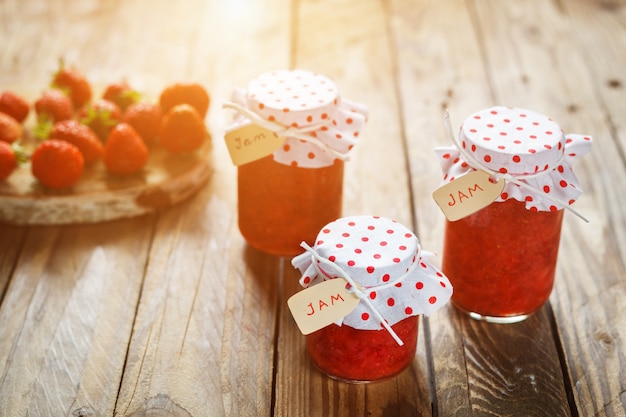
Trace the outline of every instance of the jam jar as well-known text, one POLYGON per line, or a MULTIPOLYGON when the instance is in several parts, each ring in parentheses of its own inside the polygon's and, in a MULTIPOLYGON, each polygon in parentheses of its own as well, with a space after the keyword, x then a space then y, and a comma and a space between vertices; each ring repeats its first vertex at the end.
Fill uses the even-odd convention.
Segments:
POLYGON ((306 251, 292 259, 292 264, 303 273, 299 283, 306 289, 329 280, 342 279, 358 296, 359 300, 355 308, 341 319, 306 335, 306 348, 309 356, 316 367, 331 378, 347 382, 359 383, 380 381, 395 376, 411 365, 416 353, 419 314, 429 315, 448 302, 452 292, 452 286, 444 274, 430 264, 427 259, 431 254, 421 250, 418 239, 408 228, 388 218, 376 216, 354 216, 341 218, 324 226, 317 236, 314 246, 303 245, 306 251))
POLYGON ((457 146, 436 149, 444 175, 444 183, 453 181, 470 172, 481 170, 491 174, 491 181, 505 180, 503 190, 495 200, 479 210, 455 221, 446 220, 441 268, 455 287, 452 304, 473 318, 498 323, 512 323, 524 320, 547 301, 552 291, 555 275, 564 209, 568 209, 578 214, 571 206, 581 194, 579 183, 571 168, 573 160, 587 153, 591 145, 591 137, 574 134, 565 135, 559 126, 548 117, 529 110, 497 106, 480 111, 468 117, 461 126, 457 146))
POLYGON ((270 154, 238 166, 238 216, 239 228, 247 243, 260 250, 275 255, 295 255, 301 251, 300 243, 303 239, 310 243, 323 225, 340 217, 342 210, 344 161, 355 144, 366 121, 367 111, 364 106, 341 98, 336 84, 323 75, 301 70, 282 70, 264 73, 249 83, 247 90, 237 89, 233 95, 233 102, 243 109, 230 129, 236 128, 243 123, 257 123, 285 138, 281 146, 270 154))

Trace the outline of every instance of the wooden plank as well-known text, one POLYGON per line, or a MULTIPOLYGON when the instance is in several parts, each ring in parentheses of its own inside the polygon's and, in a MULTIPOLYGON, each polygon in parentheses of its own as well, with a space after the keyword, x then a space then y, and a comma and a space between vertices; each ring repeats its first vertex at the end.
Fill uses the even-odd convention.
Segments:
MULTIPOLYGON (((595 138, 592 152, 574 165, 584 193, 576 207, 588 216, 591 221, 589 225, 568 214, 564 223, 557 280, 551 299, 562 344, 566 352, 568 370, 571 380, 567 383, 573 390, 577 408, 585 415, 624 415, 624 378, 619 376, 624 368, 624 342, 618 335, 618 330, 626 327, 624 318, 626 287, 622 278, 626 275, 623 263, 597 263, 604 257, 603 245, 592 244, 607 239, 613 242, 609 247, 620 247, 618 240, 625 227, 623 214, 624 196, 598 185, 598 180, 606 175, 624 176, 624 162, 616 146, 616 132, 608 125, 605 110, 610 106, 597 92, 596 70, 590 68, 592 58, 573 41, 572 34, 604 33, 603 20, 589 17, 602 15, 588 10, 578 24, 554 4, 533 1, 515 2, 515 7, 497 8, 497 2, 477 2, 477 12, 486 34, 486 54, 493 67, 492 78, 496 95, 500 100, 515 99, 521 107, 535 108, 552 116, 567 133, 592 134, 595 138), (528 39, 514 48, 509 47, 519 38, 528 39), (605 235, 597 234, 609 230, 619 230, 605 235), (517 22, 513 26, 503 22, 517 22), (499 74, 517 74, 512 77, 499 74), (597 355, 598 349, 605 354, 597 355)), ((619 40, 612 41, 610 35, 595 39, 592 49, 619 51, 619 40)), ((620 119, 625 115, 622 111, 613 115, 620 119)))
POLYGON ((24 228, 6 224, 0 224, 0 305, 1 303, 15 267, 18 256, 23 244, 27 230, 24 228))
MULTIPOLYGON (((418 231, 422 240, 437 250, 443 241, 443 217, 430 197, 430 193, 440 184, 441 173, 432 149, 438 145, 451 145, 443 129, 442 116, 445 109, 450 108, 455 131, 465 116, 477 110, 497 104, 497 96, 492 94, 492 77, 507 80, 518 77, 515 66, 499 69, 492 68, 489 57, 484 63, 483 44, 505 36, 491 27, 488 16, 477 16, 472 3, 448 1, 444 2, 419 2, 410 6, 402 2, 392 2, 393 26, 398 53, 402 107, 406 128, 418 231)), ((537 315, 527 322, 508 327, 476 323, 450 308, 432 316, 428 321, 436 380, 435 406, 440 415, 464 415, 475 414, 515 415, 519 412, 524 415, 568 415, 567 397, 548 313, 537 315), (509 352, 511 359, 490 356, 497 351, 509 352), (535 337, 531 339, 525 337, 530 330, 535 337), (469 392, 466 397, 457 395, 461 391, 469 392), (523 398, 529 403, 519 402, 515 398, 523 398)), ((516 8, 508 3, 495 2, 489 6, 496 10, 516 8)), ((517 20, 501 20, 504 27, 517 20)), ((494 59, 503 55, 493 53, 494 59)))
POLYGON ((81 227, 32 227, 25 240, 23 254, 20 258, 0 310, 0 402, 6 415, 69 415, 80 412, 99 412, 111 414, 117 397, 117 387, 120 380, 143 275, 151 233, 152 218, 146 217, 137 220, 81 227))
MULTIPOLYGON (((383 3, 348 1, 307 1, 298 3, 294 53, 294 66, 322 73, 337 82, 342 97, 366 104, 370 111, 366 127, 346 166, 344 182, 344 215, 376 214, 392 218, 412 228, 406 163, 401 138, 400 121, 397 116, 394 76, 386 27, 387 14, 383 3)), ((311 367, 303 346, 304 338, 298 331, 287 309, 283 307, 279 322, 278 359, 275 416, 299 416, 320 415, 331 416, 378 415, 431 416, 427 367, 424 346, 421 342, 412 368, 392 380, 370 385, 352 385, 333 381, 311 367)), ((284 287, 281 303, 284 307, 288 298, 300 289, 297 274, 286 259, 283 281, 284 287)), ((425 336, 420 332, 420 341, 425 336)))
POLYGON ((185 54, 184 67, 168 69, 202 81, 208 88, 213 100, 209 115, 209 126, 214 138, 214 148, 211 160, 214 171, 206 189, 186 205, 165 213, 159 218, 137 315, 116 411, 120 415, 143 416, 147 411, 179 416, 208 416, 269 415, 272 405, 276 303, 279 290, 278 259, 254 251, 246 246, 237 228, 236 174, 223 141, 223 130, 232 118, 232 113, 221 109, 221 103, 229 100, 234 87, 244 87, 257 74, 279 67, 288 67, 290 6, 287 1, 242 6, 220 1, 196 1, 174 5, 166 2, 151 4, 153 17, 169 34, 154 33, 149 48, 165 47, 164 54, 185 54))

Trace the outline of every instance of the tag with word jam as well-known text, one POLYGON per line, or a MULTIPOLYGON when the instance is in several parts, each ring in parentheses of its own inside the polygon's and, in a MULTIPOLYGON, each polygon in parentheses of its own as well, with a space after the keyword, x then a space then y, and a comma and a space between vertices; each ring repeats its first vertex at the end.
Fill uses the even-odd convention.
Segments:
POLYGON ((491 175, 485 171, 477 170, 461 176, 435 190, 432 195, 434 199, 449 221, 455 221, 467 216, 491 204, 502 192, 506 182, 501 178, 497 183, 490 180, 491 175))
POLYGON ((289 298, 287 302, 293 317, 301 332, 305 335, 309 334, 339 320, 356 308, 360 301, 358 297, 353 293, 349 293, 346 288, 346 280, 338 278, 332 279, 310 287, 295 294, 289 298))
POLYGON ((225 134, 225 141, 234 165, 239 166, 261 158, 271 154, 282 145, 285 140, 285 137, 280 137, 274 132, 253 123, 250 123, 237 128, 225 134))

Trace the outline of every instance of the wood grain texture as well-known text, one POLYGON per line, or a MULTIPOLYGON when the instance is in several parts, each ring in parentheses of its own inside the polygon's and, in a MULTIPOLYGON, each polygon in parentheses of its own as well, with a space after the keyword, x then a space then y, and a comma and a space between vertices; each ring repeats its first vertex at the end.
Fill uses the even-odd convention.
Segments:
MULTIPOLYGON (((277 259, 257 253, 246 247, 237 228, 236 197, 236 174, 223 143, 216 143, 212 161, 215 171, 206 188, 187 204, 160 217, 150 256, 153 263, 148 267, 115 415, 142 415, 147 411, 185 416, 210 416, 269 415, 272 403, 276 299, 279 275, 277 259)), ((276 2, 274 8, 285 10, 261 21, 255 18, 261 11, 253 7, 241 13, 231 5, 221 2, 197 2, 191 13, 183 3, 173 10, 164 2, 156 6, 159 10, 158 20, 165 24, 171 23, 170 35, 182 44, 171 46, 190 56, 189 73, 196 73, 209 87, 214 105, 209 115, 209 124, 216 137, 220 137, 232 114, 220 108, 220 103, 229 100, 233 89, 243 86, 258 73, 272 69, 274 65, 287 65, 288 49, 283 47, 283 39, 287 40, 289 8, 286 2, 276 2), (267 44, 261 45, 252 42, 260 33, 280 28, 276 34, 265 34, 267 44), (177 13, 194 20, 186 26, 171 20, 171 15, 177 13)))
POLYGON ((46 84, 60 57, 79 65, 96 86, 125 78, 139 90, 152 95, 173 80, 197 80, 207 86, 213 101, 206 120, 213 139, 208 180, 193 198, 146 216, 94 225, 50 226, 0 226, 0 416, 136 417, 307 416, 609 416, 626 417, 626 277, 626 208, 625 59, 626 4, 620 0, 371 0, 124 1, 0 0, 0 89, 26 85, 34 95, 46 84), (410 368, 392 380, 370 385, 341 384, 324 376, 310 364, 301 335, 288 310, 285 300, 301 289, 290 259, 266 255, 248 247, 237 229, 236 172, 221 137, 233 114, 220 108, 235 87, 242 87, 263 71, 298 67, 319 72, 336 81, 342 96, 369 106, 369 120, 345 168, 344 214, 378 214, 396 219, 416 232, 424 249, 441 254, 444 218, 431 197, 442 176, 432 148, 449 144, 443 125, 443 111, 449 108, 455 128, 472 112, 498 103, 526 107, 548 114, 567 132, 593 135, 593 150, 573 166, 585 191, 575 207, 590 219, 588 225, 566 212, 556 284, 549 304, 525 322, 508 326, 475 322, 448 306, 420 322, 417 354, 410 368))
POLYGON ((625 310, 626 274, 623 263, 601 262, 607 259, 603 240, 613 241, 609 248, 623 247, 623 219, 624 194, 601 186, 606 175, 625 176, 616 138, 624 135, 610 122, 624 106, 613 107, 596 93, 598 71, 588 50, 601 48, 607 55, 623 61, 623 54, 613 54, 619 49, 609 37, 591 36, 597 42, 589 48, 579 48, 572 40, 587 33, 604 33, 604 29, 589 31, 588 19, 569 20, 571 15, 557 7, 545 7, 540 14, 531 2, 516 3, 517 7, 499 10, 497 15, 486 1, 478 9, 483 21, 502 36, 492 36, 486 44, 487 54, 498 62, 493 78, 498 96, 515 98, 522 106, 540 108, 542 103, 551 103, 551 109, 542 109, 559 123, 565 132, 589 134, 594 137, 593 151, 574 166, 584 192, 576 206, 590 217, 589 225, 569 215, 565 221, 555 290, 551 298, 555 305, 555 316, 565 349, 573 349, 567 355, 575 396, 582 415, 619 415, 624 412, 624 354, 626 345, 617 330, 626 328, 625 310), (505 50, 504 45, 519 37, 529 39, 512 50, 505 50), (517 83, 497 74, 515 74, 518 67, 517 83), (503 21, 518 21, 517 26, 503 25, 503 21), (591 352, 604 352, 599 357, 591 352))
MULTIPOLYGON (((412 228, 404 152, 395 98, 393 64, 388 47, 390 41, 385 22, 387 14, 383 4, 345 0, 339 3, 327 1, 303 1, 297 11, 296 40, 294 66, 323 73, 335 81, 342 97, 367 104, 369 111, 368 122, 350 160, 346 163, 344 189, 344 215, 375 214, 393 218, 412 228), (335 7, 338 12, 328 15, 328 10, 335 7), (359 25, 351 24, 357 15, 359 25), (365 85, 374 85, 374 89, 366 89, 365 85), (392 181, 380 181, 391 177, 392 181)), ((303 338, 294 327, 293 321, 287 310, 281 316, 279 331, 276 415, 283 416, 307 415, 348 416, 360 415, 385 416, 401 415, 414 416, 431 415, 427 369, 423 350, 418 353, 411 370, 389 381, 369 386, 355 386, 337 383, 311 368, 303 348, 303 338), (291 352, 286 358, 282 352, 291 352)), ((289 297, 299 290, 298 275, 285 269, 283 306, 289 297)), ((288 263, 286 268, 293 269, 288 263)))
POLYGON ((69 415, 79 409, 100 410, 111 415, 115 403, 143 275, 151 233, 151 217, 146 217, 136 221, 66 229, 43 227, 30 229, 14 275, 0 310, 0 361, 2 368, 0 375, 0 400, 4 415, 69 415))

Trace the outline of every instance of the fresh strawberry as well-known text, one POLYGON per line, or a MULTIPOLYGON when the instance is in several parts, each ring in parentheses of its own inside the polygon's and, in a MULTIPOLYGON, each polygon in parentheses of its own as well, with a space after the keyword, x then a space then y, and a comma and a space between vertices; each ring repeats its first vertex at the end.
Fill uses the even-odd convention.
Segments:
POLYGON ((0 141, 9 143, 13 143, 22 137, 23 133, 23 128, 21 124, 15 119, 11 116, 5 113, 0 112, 0 141))
POLYGON ((145 102, 137 102, 129 106, 123 114, 123 120, 132 126, 142 138, 146 144, 150 144, 154 143, 158 134, 162 116, 160 106, 156 104, 145 102))
POLYGON ((40 143, 32 154, 31 161, 31 168, 33 176, 42 184, 51 188, 67 188, 73 186, 80 178, 84 169, 84 159, 79 149, 70 143, 62 140, 52 139, 40 143))
POLYGON ((53 75, 53 79, 51 84, 51 88, 57 88, 63 90, 70 98, 73 104, 74 109, 77 110, 86 104, 92 98, 92 91, 91 86, 85 75, 75 68, 69 68, 61 61, 58 71, 53 75))
POLYGON ((75 120, 66 120, 55 123, 48 138, 64 140, 76 146, 82 152, 86 165, 97 160, 102 156, 104 147, 96 134, 87 126, 82 124, 75 120))
POLYGON ((1 92, 0 93, 0 111, 5 113, 11 116, 20 123, 23 123, 27 116, 29 112, 30 108, 28 101, 19 95, 11 91, 6 90, 1 92))
POLYGON ((135 90, 125 81, 109 84, 103 94, 102 98, 117 104, 121 111, 124 112, 130 105, 139 101, 141 97, 139 93, 135 90))
POLYGON ((51 89, 45 91, 34 103, 35 110, 39 119, 46 119, 52 122, 69 119, 71 119, 73 115, 73 107, 71 99, 61 91, 57 89, 51 89))
POLYGON ((0 140, 0 181, 2 181, 9 177, 18 165, 16 155, 12 146, 8 143, 0 140))
POLYGON ((106 141, 104 149, 103 161, 108 172, 119 175, 129 175, 139 171, 146 165, 148 158, 148 150, 145 144, 137 132, 129 124, 122 122, 115 126, 110 133, 106 141))
POLYGON ((97 99, 90 104, 84 107, 78 112, 77 117, 80 122, 90 127, 103 142, 105 141, 113 127, 121 121, 122 117, 122 113, 119 107, 113 102, 103 99, 97 99))
POLYGON ((159 103, 164 114, 176 105, 185 103, 191 105, 196 108, 201 118, 204 120, 210 104, 210 98, 208 93, 204 87, 197 83, 181 83, 183 82, 170 85, 163 90, 159 98, 159 103))
POLYGON ((159 135, 160 144, 167 150, 174 153, 190 152, 200 148, 207 137, 207 131, 202 119, 194 107, 188 104, 180 104, 173 107, 162 119, 159 135))

